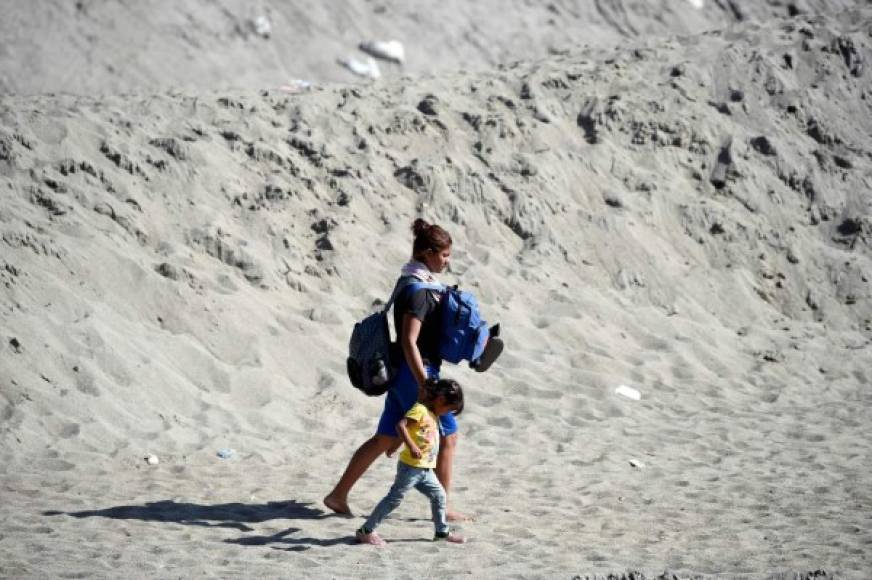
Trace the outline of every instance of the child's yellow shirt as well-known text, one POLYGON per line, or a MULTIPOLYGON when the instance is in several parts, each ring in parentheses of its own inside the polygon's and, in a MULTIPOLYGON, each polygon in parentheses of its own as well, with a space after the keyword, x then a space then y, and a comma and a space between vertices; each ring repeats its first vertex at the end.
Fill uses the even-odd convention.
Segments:
POLYGON ((417 460, 409 451, 408 447, 404 446, 399 458, 401 462, 414 467, 431 469, 436 467, 439 448, 439 419, 421 403, 417 403, 406 413, 405 418, 415 422, 407 423, 407 429, 412 440, 418 447, 423 455, 417 460))

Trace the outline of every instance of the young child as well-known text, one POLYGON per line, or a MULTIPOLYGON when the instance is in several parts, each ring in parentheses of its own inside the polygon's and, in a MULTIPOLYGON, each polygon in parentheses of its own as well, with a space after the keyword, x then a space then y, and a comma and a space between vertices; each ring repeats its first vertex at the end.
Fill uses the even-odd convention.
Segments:
POLYGON ((376 527, 397 507, 410 489, 415 488, 430 499, 435 531, 434 541, 442 540, 454 543, 465 543, 465 538, 450 531, 447 522, 446 494, 434 471, 439 450, 439 416, 448 413, 459 415, 463 409, 463 394, 460 384, 447 378, 438 381, 430 380, 425 384, 422 401, 415 404, 397 424, 397 430, 405 444, 399 458, 396 479, 388 494, 381 500, 365 523, 355 534, 359 542, 379 546, 387 544, 375 531, 376 527))

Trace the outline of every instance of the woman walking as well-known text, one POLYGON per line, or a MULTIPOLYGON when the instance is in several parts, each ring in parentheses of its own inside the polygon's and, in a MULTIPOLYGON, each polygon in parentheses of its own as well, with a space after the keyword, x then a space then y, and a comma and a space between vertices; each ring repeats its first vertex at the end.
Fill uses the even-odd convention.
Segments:
MULTIPOLYGON (((384 408, 375 434, 357 449, 336 486, 323 500, 327 507, 336 513, 349 514, 348 496, 351 488, 381 454, 393 452, 402 443, 396 425, 416 403, 428 379, 438 379, 441 362, 439 355, 440 323, 438 293, 424 287, 413 291, 400 293, 393 305, 395 330, 402 353, 402 360, 392 385, 385 398, 384 408)), ((452 239, 446 230, 419 218, 411 225, 414 236, 412 260, 402 267, 401 277, 411 276, 428 283, 437 282, 436 276, 447 267, 451 255, 452 239)), ((452 412, 438 416, 441 438, 435 474, 449 495, 458 435, 456 418, 452 412)), ((464 519, 462 515, 448 508, 448 520, 464 519)))

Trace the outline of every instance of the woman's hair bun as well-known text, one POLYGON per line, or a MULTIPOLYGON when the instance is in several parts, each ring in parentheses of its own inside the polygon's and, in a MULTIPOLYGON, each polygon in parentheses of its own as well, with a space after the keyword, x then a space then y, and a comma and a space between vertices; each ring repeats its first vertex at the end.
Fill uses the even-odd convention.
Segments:
POLYGON ((413 258, 420 260, 424 252, 437 252, 446 248, 450 248, 452 244, 451 236, 440 226, 435 224, 431 224, 421 218, 417 218, 412 225, 412 229, 414 233, 413 254, 413 258))
POLYGON ((412 231, 416 237, 424 233, 431 228, 431 224, 430 224, 421 218, 416 218, 412 225, 412 231))

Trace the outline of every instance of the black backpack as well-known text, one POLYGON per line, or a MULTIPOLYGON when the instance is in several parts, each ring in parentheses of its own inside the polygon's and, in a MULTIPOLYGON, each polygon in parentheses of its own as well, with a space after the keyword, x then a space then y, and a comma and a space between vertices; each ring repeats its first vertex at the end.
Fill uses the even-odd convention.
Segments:
POLYGON ((369 396, 380 396, 388 390, 396 374, 400 362, 392 353, 388 314, 395 300, 403 290, 412 285, 441 291, 444 287, 440 284, 427 284, 410 277, 402 277, 397 283, 389 300, 383 309, 366 317, 354 325, 349 344, 349 354, 347 360, 347 372, 353 386, 369 396))

